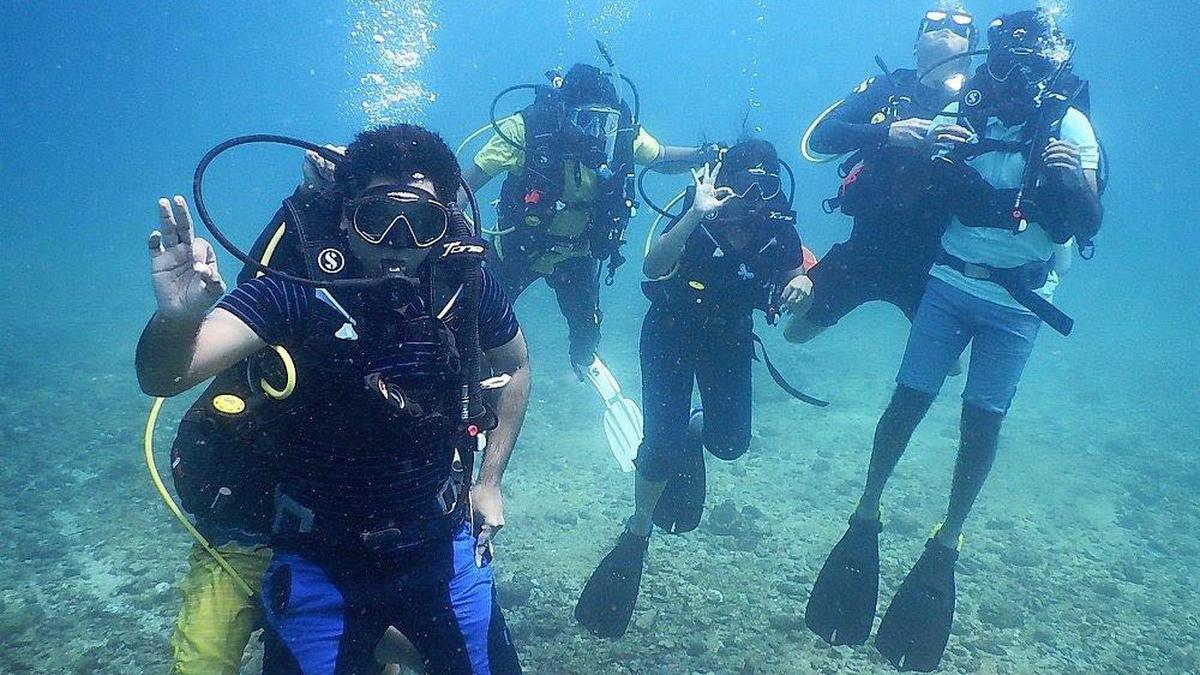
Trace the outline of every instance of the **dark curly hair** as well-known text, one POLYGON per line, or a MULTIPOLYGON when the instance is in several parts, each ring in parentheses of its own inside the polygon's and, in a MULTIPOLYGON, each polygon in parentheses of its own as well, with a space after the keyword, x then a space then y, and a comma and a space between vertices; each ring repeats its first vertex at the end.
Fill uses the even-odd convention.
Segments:
POLYGON ((621 102, 614 84, 600 69, 587 64, 577 63, 571 67, 564 77, 561 90, 564 102, 569 106, 575 106, 593 104, 599 104, 615 106, 621 102))
POLYGON ((346 150, 345 158, 336 165, 335 185, 341 194, 349 196, 361 192, 370 180, 380 176, 404 179, 415 173, 421 173, 433 183, 439 200, 454 201, 460 183, 461 169, 453 151, 439 135, 420 126, 402 123, 374 128, 360 132, 346 150))

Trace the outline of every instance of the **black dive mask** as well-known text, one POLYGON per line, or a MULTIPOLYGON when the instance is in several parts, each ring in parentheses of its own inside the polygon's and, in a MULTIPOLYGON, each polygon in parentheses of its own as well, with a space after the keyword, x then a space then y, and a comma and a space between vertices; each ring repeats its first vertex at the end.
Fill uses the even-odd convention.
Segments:
POLYGON ((431 194, 415 187, 404 185, 385 185, 370 189, 361 196, 347 204, 347 215, 353 231, 366 242, 373 245, 407 249, 422 249, 432 247, 445 236, 449 227, 449 209, 431 194))
POLYGON ((724 181, 722 186, 730 188, 734 193, 734 200, 770 202, 782 193, 782 184, 778 172, 773 172, 760 163, 756 166, 734 172, 724 181))
POLYGON ((1041 12, 1029 10, 995 18, 989 29, 989 48, 986 69, 999 91, 1010 97, 1022 99, 1019 103, 1030 103, 1071 57, 1075 44, 1057 30, 1041 12))
POLYGON ((969 49, 974 49, 978 39, 978 30, 971 15, 965 12, 934 9, 926 12, 919 27, 919 35, 945 29, 950 31, 968 40, 969 49))
POLYGON ((620 111, 608 106, 600 105, 584 105, 570 108, 566 112, 566 119, 576 130, 587 136, 598 139, 615 136, 619 127, 620 111))

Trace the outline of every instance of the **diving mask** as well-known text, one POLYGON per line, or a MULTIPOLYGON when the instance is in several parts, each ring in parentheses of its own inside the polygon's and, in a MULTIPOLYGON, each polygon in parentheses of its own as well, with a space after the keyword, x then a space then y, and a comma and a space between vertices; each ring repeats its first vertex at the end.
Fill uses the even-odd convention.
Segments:
POLYGON ((1000 82, 1009 81, 1015 74, 1020 85, 1033 86, 1051 78, 1065 62, 1070 59, 1075 43, 1066 38, 1037 11, 1025 11, 1000 17, 993 21, 989 29, 989 50, 987 62, 988 71, 992 78, 1000 82))
POLYGON ((734 192, 734 196, 740 199, 756 199, 762 201, 769 201, 777 197, 782 191, 782 184, 779 174, 770 171, 761 164, 743 170, 739 170, 731 174, 726 182, 728 187, 734 192))
POLYGON ((350 220, 353 229, 366 243, 399 248, 429 248, 442 239, 448 231, 450 214, 448 208, 429 193, 411 186, 385 185, 371 189, 350 204, 352 210, 350 220))
POLYGON ((586 105, 574 107, 567 110, 567 121, 582 134, 598 139, 602 139, 616 134, 619 126, 620 111, 607 106, 586 105))
POLYGON ((964 12, 935 9, 926 12, 919 27, 919 35, 945 29, 950 31, 968 40, 969 45, 973 48, 978 37, 978 30, 973 21, 972 15, 964 12))

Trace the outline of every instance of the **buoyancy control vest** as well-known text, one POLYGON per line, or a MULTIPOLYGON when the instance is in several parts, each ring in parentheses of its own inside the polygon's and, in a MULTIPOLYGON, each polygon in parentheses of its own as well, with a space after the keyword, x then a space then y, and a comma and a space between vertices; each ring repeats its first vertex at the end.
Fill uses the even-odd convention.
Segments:
MULTIPOLYGON (((795 212, 787 208, 786 199, 780 197, 757 211, 760 220, 750 242, 741 249, 735 248, 722 233, 715 220, 702 222, 691 235, 674 272, 665 278, 643 281, 643 293, 653 303, 665 303, 684 312, 700 312, 707 316, 749 315, 754 309, 763 310, 772 322, 779 312, 777 299, 782 274, 801 265, 802 248, 795 230, 795 212)), ((690 191, 686 203, 692 202, 690 191)))
POLYGON ((505 251, 521 250, 523 256, 536 257, 560 247, 572 249, 586 243, 591 256, 600 261, 609 260, 609 278, 625 260, 620 251, 626 229, 635 208, 635 142, 641 130, 626 102, 621 102, 618 129, 612 157, 604 160, 597 166, 588 166, 568 148, 565 111, 557 90, 549 86, 539 86, 533 103, 519 112, 525 128, 523 171, 509 174, 502 185, 498 211, 498 222, 505 251), (586 204, 564 202, 567 171, 581 172, 586 169, 596 173, 597 188, 595 198, 586 204), (557 213, 566 208, 582 209, 589 220, 581 233, 555 232, 553 227, 557 213))
MULTIPOLYGON (((435 315, 402 322, 372 321, 363 294, 389 292, 387 287, 334 294, 317 288, 314 303, 320 304, 310 336, 291 350, 275 345, 219 374, 185 415, 172 449, 172 473, 183 507, 203 522, 249 533, 268 533, 274 513, 280 462, 286 461, 288 431, 299 415, 334 413, 344 418, 348 396, 365 417, 386 421, 388 440, 413 448, 454 433, 464 350, 479 340, 463 334, 478 328, 465 312, 455 311, 452 305, 466 297, 463 272, 477 274, 484 243, 463 233, 457 233, 431 255, 420 291, 424 305, 435 315), (391 381, 383 373, 373 372, 361 356, 358 339, 372 323, 402 335, 375 335, 374 339, 405 339, 442 347, 437 356, 441 377, 416 383, 391 381)), ((340 226, 340 203, 300 188, 284 202, 251 249, 250 255, 278 270, 315 279, 330 280, 358 274, 340 226)), ((444 499, 456 504, 470 475, 471 447, 458 454, 453 493, 444 499)), ((257 274, 248 266, 238 275, 239 284, 257 274)))
MULTIPOLYGON (((843 178, 837 195, 821 202, 826 214, 839 210, 846 215, 871 219, 890 217, 899 221, 909 221, 916 217, 941 222, 945 220, 944 208, 931 178, 928 157, 917 151, 889 146, 885 143, 856 151, 839 165, 839 175, 843 178)), ((915 117, 927 117, 931 114, 919 96, 920 85, 917 70, 899 69, 886 76, 883 83, 872 77, 859 87, 864 90, 870 86, 887 86, 887 95, 872 113, 868 124, 887 126, 894 122, 915 117)))
MULTIPOLYGON (((956 202, 955 211, 962 223, 969 227, 989 227, 1021 232, 1031 223, 1039 224, 1054 242, 1061 244, 1075 237, 1083 250, 1089 249, 1094 232, 1085 232, 1073 225, 1079 220, 1069 207, 1069 199, 1057 174, 1044 171, 1041 152, 1052 138, 1060 136, 1062 123, 1070 108, 1076 108, 1091 120, 1089 82, 1077 77, 1068 62, 1036 99, 1036 106, 1023 125, 1021 139, 1012 141, 982 138, 979 143, 960 146, 947 156, 947 163, 958 169, 954 176, 956 202), (1026 159, 1021 183, 1017 188, 996 189, 965 163, 990 152, 1020 153, 1026 159)), ((968 83, 961 98, 958 122, 982 135, 990 119, 997 117, 997 94, 994 80, 983 65, 968 83)), ((1101 146, 1097 186, 1101 196, 1107 186, 1107 158, 1101 146)))

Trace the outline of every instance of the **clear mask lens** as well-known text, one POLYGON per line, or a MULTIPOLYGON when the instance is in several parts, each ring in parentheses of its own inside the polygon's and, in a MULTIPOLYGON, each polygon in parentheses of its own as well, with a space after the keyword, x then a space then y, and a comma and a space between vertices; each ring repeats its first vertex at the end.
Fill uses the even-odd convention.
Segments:
POLYGON ((568 122, 579 131, 585 135, 599 139, 617 135, 619 124, 619 111, 611 108, 601 107, 580 107, 569 110, 567 116, 568 122))
POLYGON ((972 16, 964 13, 951 13, 939 10, 932 10, 927 12, 922 22, 920 31, 922 34, 941 30, 948 30, 970 41, 974 41, 975 29, 972 16))
POLYGON ((734 191, 736 197, 741 199, 756 198, 762 201, 772 200, 782 192, 781 180, 778 174, 770 172, 760 166, 736 173, 731 176, 728 187, 734 191))
POLYGON ((449 212, 443 204, 413 192, 394 190, 385 194, 371 195, 359 200, 355 205, 352 217, 352 225, 356 233, 365 241, 374 245, 385 245, 406 248, 427 248, 433 245, 447 233, 449 221, 449 212))

